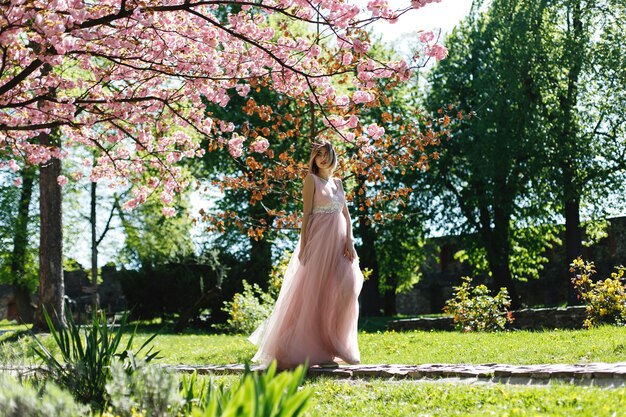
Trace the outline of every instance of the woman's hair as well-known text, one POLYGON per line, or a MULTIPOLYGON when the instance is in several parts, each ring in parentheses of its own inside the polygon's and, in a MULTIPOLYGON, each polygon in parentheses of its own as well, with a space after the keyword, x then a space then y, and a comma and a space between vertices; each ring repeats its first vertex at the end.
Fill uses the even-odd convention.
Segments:
POLYGON ((309 163, 309 172, 317 175, 319 171, 319 168, 316 163, 315 159, 318 153, 324 148, 327 152, 328 156, 330 159, 331 170, 334 170, 337 164, 337 159, 335 151, 331 143, 326 141, 319 143, 313 143, 309 163))

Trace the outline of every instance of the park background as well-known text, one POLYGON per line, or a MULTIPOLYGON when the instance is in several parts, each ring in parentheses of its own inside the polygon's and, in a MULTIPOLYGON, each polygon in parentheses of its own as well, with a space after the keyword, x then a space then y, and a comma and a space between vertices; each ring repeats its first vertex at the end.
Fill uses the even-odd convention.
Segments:
MULTIPOLYGON (((351 98, 359 119, 345 119, 358 136, 328 128, 338 110, 333 103, 316 103, 270 88, 272 83, 252 81, 250 87, 229 85, 227 95, 195 102, 195 109, 217 121, 211 135, 196 137, 179 127, 173 129, 178 155, 162 161, 187 180, 184 187, 162 191, 151 184, 165 182, 168 172, 155 168, 131 177, 137 188, 122 179, 96 175, 104 153, 122 161, 130 155, 113 133, 104 140, 100 149, 69 145, 53 177, 42 175, 51 164, 26 164, 2 153, 0 295, 0 316, 35 323, 34 330, 49 330, 38 304, 54 285, 37 286, 50 276, 45 254, 62 253, 62 273, 57 269, 54 283, 64 282, 62 303, 69 302, 68 319, 92 324, 94 333, 107 324, 89 313, 96 307, 113 319, 128 308, 140 327, 138 339, 152 341, 149 334, 159 327, 166 363, 240 363, 250 359, 254 349, 244 338, 270 311, 289 252, 297 240, 300 189, 311 142, 323 137, 335 142, 341 161, 337 173, 349 192, 357 249, 367 278, 361 297, 361 343, 366 363, 558 363, 619 362, 624 360, 623 327, 611 326, 576 331, 516 332, 515 322, 500 326, 495 335, 412 332, 401 334, 383 331, 388 320, 424 313, 439 315, 467 275, 476 287, 485 284, 493 295, 505 287, 512 300, 507 309, 577 305, 586 300, 571 282, 583 264, 570 265, 579 256, 596 264, 596 278, 612 278, 604 287, 615 302, 609 318, 598 305, 594 319, 620 325, 626 320, 622 274, 615 268, 624 263, 624 190, 626 51, 621 38, 626 10, 620 1, 448 1, 405 12, 397 28, 385 23, 359 35, 353 50, 382 62, 408 56, 415 69, 410 78, 381 78, 367 91, 350 75, 333 81, 332 89, 351 98), (40 198, 51 184, 59 190, 60 198, 40 198), (48 247, 43 228, 60 240, 48 247), (439 23, 436 8, 454 23, 439 23), (187 142, 191 136, 198 140, 200 152, 187 142)), ((487 390, 431 385, 419 388, 400 385, 394 388, 379 381, 353 389, 328 381, 313 381, 309 384, 324 394, 316 400, 316 411, 342 409, 327 396, 354 400, 375 414, 434 409, 451 413, 466 409, 479 415, 486 404, 501 412, 509 407, 487 390), (451 400, 419 405, 411 400, 434 397, 451 400), (391 399, 394 407, 384 408, 385 399, 391 399)), ((540 409, 566 413, 584 404, 589 415, 608 415, 624 401, 623 390, 583 390, 573 385, 538 391, 498 388, 516 399, 520 416, 540 409), (571 401, 551 402, 559 396, 572 397, 571 401)), ((4 320, 3 360, 32 360, 31 340, 12 333, 25 328, 4 320)), ((334 46, 323 42, 318 25, 271 23, 290 36, 310 36, 318 47, 306 51, 317 57, 334 46)), ((76 144, 76 138, 53 132, 54 144, 76 144)), ((343 55, 356 75, 363 75, 356 63, 343 55)), ((169 153, 169 135, 158 142, 169 153)), ((140 111, 127 113, 129 120, 141 116, 140 111)), ((157 125, 165 132, 170 118, 157 125)), ((43 344, 54 352, 50 337, 43 344)))

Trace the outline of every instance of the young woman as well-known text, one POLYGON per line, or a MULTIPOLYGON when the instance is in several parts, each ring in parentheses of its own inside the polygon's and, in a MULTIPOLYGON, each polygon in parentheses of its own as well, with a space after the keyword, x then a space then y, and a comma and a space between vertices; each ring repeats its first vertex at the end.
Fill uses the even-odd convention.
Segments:
POLYGON ((279 368, 291 368, 308 361, 310 366, 336 367, 338 359, 350 364, 360 363, 360 357, 357 340, 358 298, 363 281, 352 239, 351 221, 341 180, 332 176, 337 163, 335 151, 329 142, 313 145, 309 165, 309 172, 304 180, 303 191, 303 213, 300 239, 287 268, 279 295, 272 314, 253 334, 249 339, 260 347, 252 360, 266 364, 276 359, 279 368))

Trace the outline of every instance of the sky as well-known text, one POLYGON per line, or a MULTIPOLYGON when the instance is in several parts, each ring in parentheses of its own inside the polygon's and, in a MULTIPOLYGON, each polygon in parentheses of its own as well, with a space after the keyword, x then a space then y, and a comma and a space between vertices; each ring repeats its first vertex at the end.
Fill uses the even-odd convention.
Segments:
MULTIPOLYGON (((373 29, 377 34, 381 35, 384 41, 388 43, 401 42, 403 36, 412 33, 423 30, 431 30, 440 29, 444 33, 449 33, 464 17, 468 15, 472 4, 472 0, 443 0, 439 3, 431 3, 417 10, 411 10, 406 13, 394 24, 382 21, 378 21, 373 25, 373 29)), ((402 7, 408 6, 409 0, 390 0, 390 4, 402 7)), ((361 3, 366 4, 367 0, 362 0, 361 3)))

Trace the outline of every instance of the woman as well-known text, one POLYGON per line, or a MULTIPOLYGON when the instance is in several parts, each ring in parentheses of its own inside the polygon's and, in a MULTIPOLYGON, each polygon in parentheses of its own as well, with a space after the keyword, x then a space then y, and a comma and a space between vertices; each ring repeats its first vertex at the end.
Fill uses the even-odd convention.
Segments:
POLYGON ((352 364, 360 363, 360 357, 357 340, 358 297, 364 281, 353 244, 350 216, 346 205, 345 194, 341 180, 331 176, 337 164, 336 154, 330 142, 313 145, 309 165, 309 174, 304 178, 303 193, 303 214, 300 240, 293 254, 285 274, 279 295, 271 315, 253 334, 249 339, 260 347, 252 360, 266 365, 276 359, 279 368, 291 368, 306 362, 324 367, 337 367, 337 359, 352 364))

